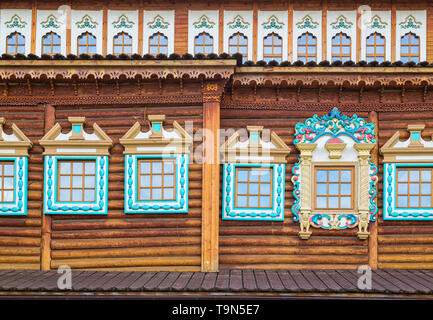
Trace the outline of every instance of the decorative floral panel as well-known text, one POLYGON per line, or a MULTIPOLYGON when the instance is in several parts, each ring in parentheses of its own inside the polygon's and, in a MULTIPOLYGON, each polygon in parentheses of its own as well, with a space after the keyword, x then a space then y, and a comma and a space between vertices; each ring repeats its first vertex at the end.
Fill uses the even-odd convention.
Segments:
POLYGON ((175 29, 174 10, 154 11, 144 10, 143 33, 143 39, 144 53, 149 53, 149 38, 156 33, 160 33, 167 37, 168 42, 167 45, 167 53, 168 55, 174 52, 174 35, 175 29))
POLYGON ((6 53, 6 38, 11 34, 15 32, 19 33, 25 37, 25 47, 24 54, 29 54, 31 50, 31 37, 32 15, 32 10, 26 9, 2 9, 0 12, 0 26, 1 24, 0 33, 1 38, 0 43, 0 54, 6 53))
POLYGON ((188 10, 188 52, 194 55, 194 42, 197 35, 204 32, 211 36, 213 40, 213 51, 211 52, 218 54, 219 50, 219 10, 188 10))
POLYGON ((402 58, 401 43, 402 37, 408 33, 412 33, 419 37, 419 62, 426 60, 426 44, 427 38, 426 34, 427 26, 427 15, 426 10, 417 10, 403 11, 397 10, 396 13, 396 60, 401 60, 402 58))
POLYGON ((432 184, 433 162, 433 139, 431 138, 427 141, 422 138, 422 132, 425 126, 423 125, 408 125, 408 130, 410 133, 410 138, 404 141, 400 141, 400 132, 398 131, 390 138, 380 150, 384 157, 384 170, 383 207, 383 218, 386 220, 433 220, 433 203, 432 184))
POLYGON ((358 238, 363 239, 368 237, 367 229, 369 221, 375 221, 377 212, 376 198, 377 168, 371 161, 370 152, 376 144, 375 126, 356 115, 350 117, 341 113, 337 108, 320 118, 317 114, 302 123, 298 123, 295 127, 295 138, 294 143, 300 152, 299 160, 292 169, 294 189, 293 193, 295 200, 292 206, 292 211, 295 221, 299 221, 301 230, 299 236, 303 239, 308 239, 311 234, 310 227, 329 229, 342 229, 358 227, 358 238), (334 210, 331 205, 323 209, 319 202, 318 176, 316 171, 337 171, 347 167, 353 174, 350 181, 352 188, 350 194, 352 206, 339 206, 339 209, 334 210))
POLYGON ((257 43, 257 60, 263 60, 264 52, 264 38, 268 35, 273 33, 278 35, 282 40, 282 57, 281 61, 285 61, 288 60, 288 46, 287 42, 288 36, 288 11, 263 11, 259 10, 258 13, 257 43))
POLYGON ((78 37, 82 34, 87 32, 91 34, 96 37, 96 54, 102 54, 103 32, 103 11, 81 10, 71 10, 71 51, 73 54, 77 54, 78 37))
MULTIPOLYGON (((316 49, 316 62, 322 61, 322 11, 294 11, 293 14, 293 61, 298 61, 298 38, 302 36, 303 34, 308 33, 315 37, 316 49)), ((300 52, 301 54, 304 52, 300 52)))
POLYGON ((107 30, 108 34, 107 39, 107 54, 113 54, 113 40, 115 36, 122 32, 126 33, 132 37, 132 54, 137 53, 138 51, 138 35, 139 21, 138 17, 139 11, 137 10, 130 11, 114 10, 108 10, 108 17, 107 21, 108 26, 107 30))
POLYGON ((165 120, 165 115, 149 115, 150 129, 146 132, 142 132, 140 123, 136 122, 132 128, 120 139, 120 143, 125 147, 125 213, 188 213, 189 148, 192 144, 192 139, 184 129, 174 120, 173 125, 173 130, 165 130, 163 124, 165 120))
POLYGON ((62 55, 66 55, 66 27, 67 29, 66 20, 66 11, 48 10, 37 10, 36 35, 36 54, 40 56, 42 52, 42 39, 46 34, 51 32, 55 33, 60 37, 61 43, 60 50, 62 55))
POLYGON ((112 145, 112 141, 95 122, 93 126, 94 133, 90 134, 84 130, 85 117, 68 117, 72 127, 70 132, 64 134, 58 122, 39 142, 44 148, 44 170, 45 174, 44 183, 44 214, 108 214, 108 150, 112 145))
POLYGON ((253 38, 253 11, 224 11, 224 40, 223 51, 229 53, 229 38, 235 34, 239 33, 247 38, 247 51, 246 60, 252 60, 253 38))
POLYGON ((221 148, 223 163, 223 186, 222 219, 227 220, 241 220, 284 221, 284 213, 285 171, 286 155, 291 152, 287 145, 273 132, 269 136, 269 130, 265 130, 260 126, 247 126, 249 135, 247 141, 241 141, 238 131, 229 138, 221 148))

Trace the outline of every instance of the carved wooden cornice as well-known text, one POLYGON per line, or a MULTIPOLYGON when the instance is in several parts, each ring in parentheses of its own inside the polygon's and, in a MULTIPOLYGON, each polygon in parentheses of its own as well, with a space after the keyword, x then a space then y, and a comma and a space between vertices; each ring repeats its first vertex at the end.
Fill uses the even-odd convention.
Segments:
POLYGON ((297 67, 242 67, 236 68, 236 72, 233 77, 233 82, 235 86, 249 86, 253 85, 262 86, 266 85, 275 86, 307 86, 312 85, 325 86, 329 85, 340 86, 346 85, 357 86, 403 86, 408 84, 415 86, 433 85, 433 69, 426 67, 319 67, 297 67))
POLYGON ((236 60, 222 59, 222 60, 217 59, 213 60, 53 60, 0 60, 0 78, 4 80, 14 79, 23 79, 28 76, 32 79, 39 79, 43 77, 50 79, 55 79, 59 77, 65 79, 71 79, 74 75, 81 79, 86 79, 91 76, 97 79, 102 79, 105 77, 112 79, 119 79, 124 76, 127 79, 134 79, 137 75, 144 79, 149 79, 153 77, 160 79, 172 78, 177 79, 187 77, 191 79, 196 79, 200 77, 207 79, 226 79, 230 78, 234 71, 236 64, 236 60))

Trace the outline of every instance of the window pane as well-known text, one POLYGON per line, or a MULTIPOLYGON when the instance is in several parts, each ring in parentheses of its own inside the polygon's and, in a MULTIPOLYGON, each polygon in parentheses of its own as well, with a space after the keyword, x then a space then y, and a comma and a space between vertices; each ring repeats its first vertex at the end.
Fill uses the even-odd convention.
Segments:
POLYGON ((72 187, 77 188, 82 188, 83 186, 83 177, 81 176, 73 176, 72 179, 72 187))
POLYGON ((195 42, 197 45, 202 45, 203 43, 203 35, 198 35, 200 36, 196 37, 195 42))
POLYGON ((247 207, 247 196, 238 196, 237 199, 237 206, 240 207, 247 207))
POLYGON ((409 193, 412 194, 419 194, 420 192, 419 188, 419 184, 417 183, 411 183, 409 187, 409 193))
POLYGON ((316 207, 319 208, 326 208, 327 206, 326 201, 327 203, 327 198, 325 197, 317 197, 316 200, 316 207))
POLYGON ((258 206, 258 196, 249 196, 248 199, 248 206, 252 208, 257 208, 258 206))
POLYGON ((351 195, 351 184, 349 183, 344 183, 340 185, 341 190, 340 194, 343 195, 351 195))
POLYGON ((95 188, 95 177, 93 176, 85 176, 85 188, 95 188))
POLYGON ((164 189, 164 199, 166 200, 175 198, 173 196, 173 189, 171 188, 167 188, 169 189, 164 189))
POLYGON ((341 182, 351 182, 351 171, 349 170, 341 170, 341 182))
POLYGON ((419 171, 413 171, 411 170, 409 174, 410 181, 419 181, 419 171))
POLYGON ((8 176, 13 176, 14 174, 14 165, 5 164, 4 167, 4 171, 3 175, 8 176))
POLYGON ((72 190, 72 201, 82 201, 83 199, 83 191, 81 190, 72 190))
POLYGON ((84 195, 84 201, 88 202, 92 202, 95 201, 95 191, 93 190, 85 190, 84 195))
POLYGON ((152 175, 152 186, 154 187, 158 187, 162 186, 162 176, 160 175, 152 175))
POLYGON ((274 45, 281 45, 282 43, 281 37, 280 39, 278 36, 274 36, 274 45))
POLYGON ((120 46, 114 46, 114 54, 121 54, 122 52, 122 47, 120 46))
POLYGON ((306 52, 306 47, 305 46, 301 46, 299 47, 298 48, 298 54, 305 54, 306 52))
POLYGON ((337 170, 329 170, 329 181, 330 181, 334 182, 339 181, 339 171, 337 170))
POLYGON ((71 181, 70 176, 60 176, 60 188, 70 188, 70 183, 71 181))
POLYGON ((339 198, 337 197, 329 197, 328 200, 329 208, 338 208, 339 206, 339 198))
POLYGON ((421 181, 431 181, 431 173, 430 169, 429 171, 424 170, 422 171, 421 172, 421 181))
POLYGON ((242 45, 247 45, 248 41, 246 37, 240 36, 239 39, 239 44, 242 45))
POLYGON ((409 199, 409 206, 412 207, 419 207, 419 197, 417 196, 410 196, 409 199))
POLYGON ((342 39, 342 44, 345 45, 350 45, 350 37, 343 36, 342 39))
POLYGON ((259 192, 259 184, 257 183, 250 183, 249 188, 249 193, 252 194, 258 194, 259 192))
POLYGON ((398 206, 401 207, 408 207, 408 197, 406 196, 399 196, 398 199, 398 206))
POLYGON ((351 208, 351 197, 341 197, 340 202, 341 200, 341 208, 351 208))
POLYGON ((152 173, 161 173, 162 171, 162 163, 160 162, 153 162, 152 165, 152 173))
POLYGON ((263 194, 270 194, 271 192, 270 188, 270 184, 268 183, 262 183, 260 186, 260 193, 263 194))
POLYGON ((408 190, 407 185, 406 183, 399 183, 398 186, 398 193, 401 194, 408 194, 408 190))
POLYGON ((152 189, 152 199, 155 200, 162 200, 162 193, 161 189, 152 189))
POLYGON ((327 180, 327 171, 325 170, 317 170, 317 181, 320 182, 326 182, 327 180))
POLYGON ((117 44, 122 44, 122 36, 119 35, 119 36, 114 37, 114 42, 115 46, 117 44))
POLYGON ((59 195, 59 201, 63 202, 68 201, 70 201, 70 191, 68 190, 60 190, 59 195))
POLYGON ((319 195, 326 195, 327 193, 327 184, 325 183, 318 183, 317 186, 316 194, 319 195))
POLYGON ((268 196, 261 196, 260 199, 260 207, 269 207, 271 206, 270 201, 270 197, 268 196))
POLYGON ((402 182, 407 181, 408 181, 408 171, 406 170, 399 170, 398 173, 398 181, 402 182))
POLYGON ((143 200, 150 200, 150 189, 141 189, 140 192, 140 199, 143 200))
POLYGON ((88 40, 88 44, 91 45, 96 45, 96 37, 92 36, 94 35, 89 35, 88 40))
POLYGON ((430 207, 431 205, 431 197, 429 196, 422 196, 421 199, 421 207, 430 207))
POLYGON ((3 180, 3 185, 4 183, 3 188, 6 189, 13 189, 14 185, 13 186, 14 178, 12 177, 5 177, 3 180))
POLYGON ((60 163, 60 173, 63 174, 70 174, 71 172, 71 163, 67 162, 63 163, 64 162, 60 163))
POLYGON ((409 37, 410 36, 406 35, 402 37, 401 40, 401 44, 406 45, 410 44, 409 43, 409 37))
POLYGON ((146 176, 141 176, 140 179, 140 183, 141 187, 150 187, 151 185, 150 180, 151 182, 151 176, 149 175, 144 175, 146 176))
POLYGON ((165 175, 164 178, 164 186, 171 186, 169 187, 173 186, 174 182, 173 175, 165 175))
POLYGON ((238 170, 238 181, 248 181, 248 171, 246 170, 238 170))
POLYGON ((125 35, 124 38, 124 44, 126 44, 131 45, 132 43, 132 37, 128 35, 125 35))
POLYGON ((160 36, 160 44, 163 45, 168 45, 168 38, 164 36, 160 36))
POLYGON ((339 184, 335 183, 330 183, 328 186, 329 189, 328 192, 329 195, 338 195, 339 193, 339 184))

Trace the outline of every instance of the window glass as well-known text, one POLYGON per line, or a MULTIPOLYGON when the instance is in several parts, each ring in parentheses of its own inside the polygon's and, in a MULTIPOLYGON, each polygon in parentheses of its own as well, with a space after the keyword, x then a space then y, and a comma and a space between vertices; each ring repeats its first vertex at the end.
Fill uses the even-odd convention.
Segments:
POLYGON ((144 201, 155 200, 153 201, 170 200, 176 200, 176 185, 175 180, 176 176, 175 169, 175 160, 171 159, 143 159, 138 162, 139 173, 138 171, 138 199, 144 201))
POLYGON ((236 174, 235 207, 240 208, 271 208, 272 204, 272 168, 242 167, 236 169, 236 174))
POLYGON ((59 174, 58 181, 58 199, 62 202, 94 202, 95 200, 96 175, 95 170, 96 165, 95 161, 78 161, 60 160, 58 163, 58 170, 59 174))
POLYGON ((346 168, 316 168, 315 173, 315 191, 316 199, 315 203, 316 209, 353 209, 353 181, 354 167, 348 167, 346 168))

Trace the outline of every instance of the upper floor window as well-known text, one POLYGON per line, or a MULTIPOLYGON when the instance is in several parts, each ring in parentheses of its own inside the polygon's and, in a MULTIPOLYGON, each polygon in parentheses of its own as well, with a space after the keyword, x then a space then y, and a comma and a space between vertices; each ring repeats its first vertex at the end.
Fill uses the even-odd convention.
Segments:
POLYGON ((239 32, 234 34, 229 38, 229 53, 232 54, 238 53, 242 54, 243 58, 243 62, 247 59, 248 53, 248 38, 243 34, 239 32))
POLYGON ((213 37, 208 34, 209 33, 203 32, 202 32, 195 37, 194 44, 194 53, 196 54, 201 53, 205 54, 209 54, 213 52, 213 37))
POLYGON ((78 54, 90 54, 88 55, 96 54, 96 38, 93 34, 86 32, 79 36, 77 40, 78 42, 78 54))
POLYGON ((132 38, 128 33, 122 32, 118 34, 113 38, 113 51, 115 55, 124 54, 128 54, 128 55, 132 54, 132 38))
POLYGON ((272 61, 270 60, 275 60, 280 63, 282 62, 282 39, 279 35, 275 33, 271 33, 264 37, 263 44, 263 60, 267 62, 272 61))
POLYGON ((19 54, 17 53, 24 54, 25 52, 25 37, 21 34, 17 32, 14 32, 7 37, 6 42, 6 53, 9 54, 19 54))
POLYGON ((158 32, 149 37, 149 53, 153 55, 162 54, 167 54, 168 52, 168 38, 163 34, 158 32))
POLYGON ((401 37, 400 58, 402 62, 406 62, 413 61, 417 63, 419 62, 420 58, 420 38, 415 34, 410 32, 401 37))
POLYGON ((272 205, 272 174, 273 172, 272 167, 236 167, 236 182, 235 189, 236 187, 235 195, 236 193, 235 206, 237 208, 252 208, 256 209, 265 208, 270 208, 272 205))
POLYGON ((60 36, 53 32, 48 32, 42 39, 42 54, 47 54, 51 55, 56 54, 61 52, 61 40, 60 36))
POLYGON ((317 40, 316 37, 311 34, 307 32, 298 37, 297 49, 298 51, 298 60, 300 60, 304 62, 305 63, 311 61, 316 61, 317 44, 317 40))
POLYGON ((384 37, 379 33, 376 32, 367 37, 366 42, 366 61, 369 62, 374 61, 381 62, 385 61, 385 37, 384 37))
POLYGON ((337 61, 339 60, 343 62, 348 61, 351 59, 351 38, 345 34, 341 32, 337 34, 332 38, 332 62, 337 61))
POLYGON ((137 183, 138 193, 138 200, 175 200, 176 196, 176 187, 175 183, 176 177, 176 158, 170 158, 166 159, 162 158, 153 158, 148 159, 138 159, 138 175, 139 177, 137 183))
POLYGON ((14 188, 15 168, 14 170, 15 165, 15 161, 4 161, 0 162, 0 203, 10 203, 14 201, 14 188))
POLYGON ((96 160, 88 160, 84 161, 78 160, 59 160, 58 163, 59 180, 58 187, 58 198, 60 202, 91 202, 95 201, 96 169, 96 160))

